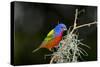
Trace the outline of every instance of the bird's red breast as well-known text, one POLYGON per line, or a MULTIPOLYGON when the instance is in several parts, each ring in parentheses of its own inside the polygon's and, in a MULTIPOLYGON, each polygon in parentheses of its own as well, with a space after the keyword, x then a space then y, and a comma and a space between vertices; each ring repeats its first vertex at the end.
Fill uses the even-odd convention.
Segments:
POLYGON ((58 45, 62 38, 62 35, 58 36, 55 37, 55 38, 50 41, 46 43, 44 43, 45 45, 41 48, 45 48, 49 49, 53 48, 58 45))

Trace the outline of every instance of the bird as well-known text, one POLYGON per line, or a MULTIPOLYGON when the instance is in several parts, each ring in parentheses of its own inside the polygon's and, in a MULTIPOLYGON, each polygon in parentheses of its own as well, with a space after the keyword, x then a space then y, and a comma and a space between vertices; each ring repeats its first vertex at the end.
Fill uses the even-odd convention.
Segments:
POLYGON ((32 51, 33 53, 37 51, 41 48, 45 48, 49 50, 49 51, 53 51, 51 49, 57 46, 62 39, 63 35, 63 32, 67 30, 67 28, 65 24, 61 23, 60 23, 56 25, 55 28, 50 31, 44 39, 42 43, 39 47, 32 51))

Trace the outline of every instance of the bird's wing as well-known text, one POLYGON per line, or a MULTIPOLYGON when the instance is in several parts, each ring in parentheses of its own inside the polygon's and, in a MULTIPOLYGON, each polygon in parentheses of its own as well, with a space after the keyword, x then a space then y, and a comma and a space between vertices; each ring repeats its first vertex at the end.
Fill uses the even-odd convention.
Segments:
POLYGON ((42 47, 46 45, 46 43, 47 43, 53 39, 54 39, 55 35, 55 32, 53 28, 47 35, 46 37, 40 46, 41 47, 39 47, 31 52, 36 52, 38 50, 42 47))
POLYGON ((54 39, 55 35, 55 32, 53 28, 47 35, 45 39, 43 40, 47 42, 53 39, 54 39))
POLYGON ((54 39, 55 35, 55 32, 53 28, 47 35, 43 42, 42 43, 40 47, 42 47, 46 45, 46 43, 47 43, 53 39, 54 39))

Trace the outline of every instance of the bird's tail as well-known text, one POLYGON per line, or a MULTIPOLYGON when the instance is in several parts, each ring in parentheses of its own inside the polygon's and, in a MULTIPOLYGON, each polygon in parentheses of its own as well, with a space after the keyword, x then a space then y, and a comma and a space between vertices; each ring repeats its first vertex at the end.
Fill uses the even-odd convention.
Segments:
POLYGON ((34 50, 31 52, 33 53, 39 50, 41 48, 39 47, 34 50))

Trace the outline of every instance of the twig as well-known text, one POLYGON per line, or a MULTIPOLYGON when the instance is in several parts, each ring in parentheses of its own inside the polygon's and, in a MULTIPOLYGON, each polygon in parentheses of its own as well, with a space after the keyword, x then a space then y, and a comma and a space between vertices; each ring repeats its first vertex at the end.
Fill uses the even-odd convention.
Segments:
POLYGON ((86 9, 83 9, 79 11, 78 14, 81 14, 83 12, 84 14, 85 10, 86 9))
POLYGON ((78 13, 78 9, 76 9, 75 17, 74 21, 74 25, 72 31, 69 33, 72 34, 74 30, 75 27, 76 29, 76 25, 78 24, 76 24, 78 13))
POLYGON ((50 65, 56 57, 56 55, 54 55, 50 61, 50 65))
POLYGON ((85 26, 89 26, 90 28, 90 25, 98 23, 96 21, 91 23, 90 23, 77 26, 75 29, 77 29, 85 26))
POLYGON ((95 20, 94 22, 81 25, 77 26, 73 28, 70 34, 72 34, 76 29, 86 26, 87 26, 91 27, 89 26, 97 23, 95 20))
POLYGON ((75 18, 74 23, 74 27, 76 27, 76 23, 78 15, 78 9, 76 9, 75 18))
POLYGON ((56 58, 60 58, 58 57, 60 56, 54 55, 50 61, 50 65, 55 59, 56 61, 56 58))

